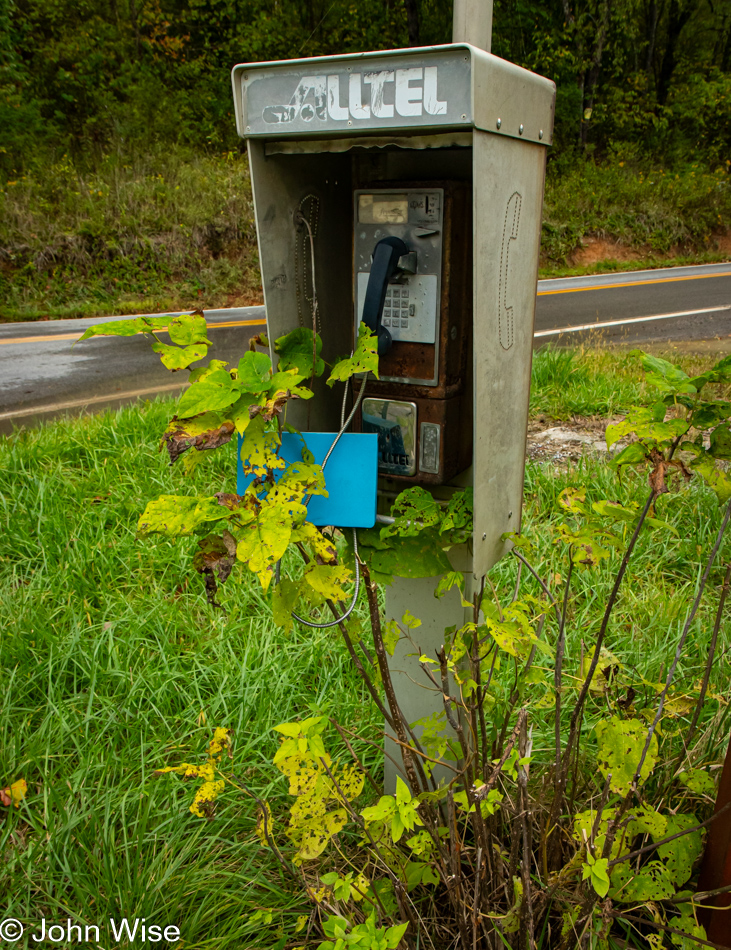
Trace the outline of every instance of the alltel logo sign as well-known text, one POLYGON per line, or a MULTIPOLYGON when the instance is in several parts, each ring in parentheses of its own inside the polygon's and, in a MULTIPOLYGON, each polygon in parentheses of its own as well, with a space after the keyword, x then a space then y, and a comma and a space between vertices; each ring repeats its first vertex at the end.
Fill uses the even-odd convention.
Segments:
POLYGON ((424 115, 446 115, 448 102, 438 99, 438 67, 430 66, 334 75, 302 76, 289 103, 264 107, 262 114, 263 121, 269 124, 291 123, 297 120, 308 122, 315 120, 353 123, 360 120, 393 118, 397 115, 403 117, 418 117, 424 115))

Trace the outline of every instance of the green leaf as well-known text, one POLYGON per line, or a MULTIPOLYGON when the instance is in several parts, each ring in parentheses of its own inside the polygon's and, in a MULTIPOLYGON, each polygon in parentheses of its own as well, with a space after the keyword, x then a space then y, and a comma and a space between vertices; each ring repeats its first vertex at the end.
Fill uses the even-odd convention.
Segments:
POLYGON ((377 338, 365 324, 361 322, 359 328, 359 333, 356 347, 352 357, 341 360, 335 364, 327 381, 327 385, 331 387, 338 381, 345 381, 356 374, 371 372, 378 379, 377 338))
POLYGON ((731 497, 731 479, 727 473, 717 467, 709 455, 705 455, 697 459, 694 459, 691 463, 691 468, 698 473, 715 493, 718 499, 719 505, 725 504, 731 497))
POLYGON ((156 500, 149 502, 138 523, 138 533, 142 536, 154 533, 159 533, 172 537, 192 534, 200 526, 209 522, 228 519, 231 513, 227 508, 219 504, 215 496, 209 497, 162 495, 156 500))
POLYGON ((584 881, 589 878, 592 886, 597 894, 602 898, 606 896, 610 887, 610 882, 608 868, 609 858, 593 858, 590 854, 588 857, 588 863, 583 866, 582 873, 584 881))
POLYGON ((252 472, 259 476, 266 475, 267 469, 276 470, 285 468, 286 464, 277 454, 280 444, 279 433, 274 429, 267 429, 267 423, 260 414, 250 421, 241 444, 240 455, 243 465, 243 470, 246 475, 252 472))
POLYGON ((204 344, 207 348, 211 343, 207 335, 207 325, 201 310, 190 314, 182 314, 171 319, 168 330, 171 342, 180 346, 188 346, 194 344, 204 344))
POLYGON ((710 428, 722 420, 727 419, 731 414, 731 404, 724 401, 718 402, 705 402, 696 407, 692 416, 692 424, 694 428, 698 430, 710 428))
MULTIPOLYGON (((577 567, 593 567, 599 564, 600 560, 609 557, 610 551, 599 542, 597 538, 587 530, 583 529, 572 531, 567 525, 559 525, 557 529, 559 536, 564 543, 571 545, 571 560, 577 567)), ((596 533, 601 536, 600 532, 596 533)))
POLYGON ((572 513, 582 514, 585 513, 585 508, 584 503, 586 499, 586 490, 583 486, 576 489, 568 487, 564 488, 560 493, 558 499, 559 506, 572 513))
POLYGON ((213 359, 206 366, 200 367, 190 371, 189 378, 190 383, 201 381, 207 378, 216 371, 225 370, 229 364, 224 361, 213 359))
POLYGON ((650 805, 646 803, 633 810, 631 820, 627 827, 627 839, 630 840, 638 834, 649 834, 657 840, 665 836, 667 832, 667 818, 659 813, 650 805))
POLYGON ((273 576, 271 568, 284 554, 289 544, 292 528, 292 520, 288 511, 278 506, 264 506, 260 512, 257 521, 247 527, 237 546, 237 558, 246 563, 251 571, 257 574, 265 591, 271 582, 273 576))
POLYGON ((283 628, 286 634, 291 631, 293 624, 292 612, 294 611, 300 592, 300 584, 283 576, 273 590, 272 599, 272 616, 275 623, 283 628))
POLYGON ((233 382, 229 373, 224 370, 215 370, 203 381, 195 382, 183 393, 178 404, 178 415, 185 418, 197 415, 206 412, 226 409, 236 403, 240 397, 241 393, 240 387, 233 382))
POLYGON ((394 535, 399 535, 405 537, 417 536, 423 529, 438 525, 441 519, 440 507, 428 491, 418 486, 414 486, 400 493, 397 497, 392 507, 391 513, 395 520, 393 524, 388 525, 381 529, 382 539, 394 535))
POLYGON ((631 465, 641 464, 647 460, 647 450, 640 441, 631 443, 623 448, 619 453, 610 460, 611 465, 617 467, 628 464, 631 465))
POLYGON ((352 577, 350 570, 344 565, 332 566, 328 565, 310 564, 304 574, 304 580, 316 591, 328 599, 336 601, 345 599, 347 595, 341 585, 352 577))
POLYGON ((473 518, 473 489, 469 487, 458 491, 452 495, 445 508, 441 510, 442 521, 439 534, 450 535, 455 542, 466 540, 472 534, 473 518))
POLYGON ((433 595, 437 598, 441 598, 443 596, 456 585, 463 597, 464 587, 464 574, 456 571, 450 571, 439 580, 433 595))
POLYGON ((126 320, 112 321, 94 325, 88 328, 76 342, 82 342, 94 336, 133 336, 141 332, 141 325, 138 319, 133 320, 126 320))
POLYGON ((382 637, 385 649, 389 656, 393 656, 397 644, 401 636, 401 631, 398 624, 393 620, 389 620, 384 623, 382 631, 382 637))
POLYGON ((709 795, 713 796, 715 792, 715 783, 711 775, 703 769, 697 769, 693 768, 683 772, 678 777, 680 782, 690 791, 699 795, 709 795))
POLYGON ((697 922, 695 912, 695 906, 692 902, 680 905, 681 909, 680 915, 669 918, 669 924, 675 929, 680 930, 689 937, 682 937, 676 934, 671 935, 672 944, 680 950, 698 950, 699 944, 695 937, 705 941, 708 937, 704 927, 697 922))
POLYGON ((666 393, 696 393, 696 388, 691 382, 688 376, 683 370, 663 359, 643 352, 641 361, 646 374, 646 381, 666 393))
POLYGON ((625 435, 634 434, 643 442, 660 444, 671 441, 677 436, 683 434, 688 431, 689 423, 679 418, 672 418, 666 421, 658 421, 653 410, 643 407, 633 407, 629 411, 625 419, 618 423, 607 426, 605 437, 609 448, 625 435))
MULTIPOLYGON (((280 391, 288 391, 293 392, 299 388, 297 384, 305 378, 296 371, 296 368, 291 370, 278 372, 273 375, 269 383, 269 389, 270 395, 274 395, 280 391)), ((301 391, 307 392, 310 396, 314 395, 311 391, 306 389, 301 391)))
POLYGON ((238 363, 237 378, 240 390, 256 394, 269 391, 270 385, 271 361, 268 355, 260 352, 247 351, 238 363))
POLYGON ((709 454, 715 458, 720 459, 731 459, 731 433, 728 424, 722 424, 715 428, 710 434, 710 443, 709 454))
POLYGON ((171 346, 160 342, 156 340, 152 345, 152 350, 161 356, 161 361, 166 368, 174 372, 187 367, 192 363, 204 358, 207 353, 207 346, 200 344, 192 345, 181 348, 177 346, 171 346))
POLYGON ((407 922, 402 924, 393 926, 387 929, 385 933, 386 947, 390 950, 396 950, 408 926, 407 922))
MULTIPOLYGON (((665 862, 672 881, 676 889, 683 886, 691 876, 695 862, 700 856, 703 850, 703 835, 700 828, 659 847, 657 852, 665 862)), ((683 831, 698 824, 698 819, 692 814, 667 815, 667 836, 683 831)))
POLYGON ((416 537, 389 538, 384 542, 380 537, 380 532, 378 528, 359 531, 358 540, 359 551, 371 570, 381 575, 393 575, 405 577, 436 577, 451 571, 451 566, 445 553, 442 549, 440 536, 432 529, 423 531, 416 537))
POLYGON ((630 866, 625 862, 615 866, 612 870, 611 880, 613 889, 612 894, 612 900, 628 903, 644 903, 648 901, 665 900, 673 896, 676 890, 667 867, 661 861, 650 861, 639 871, 635 871, 634 865, 630 866))
POLYGON ((272 727, 272 729, 286 736, 293 738, 300 736, 302 733, 302 727, 300 722, 291 722, 287 723, 283 723, 272 727))
MULTIPOLYGON (((605 778, 611 773, 610 787, 614 792, 625 795, 629 792, 646 740, 648 729, 645 724, 635 719, 622 720, 615 716, 607 720, 600 721, 595 728, 598 744, 598 769, 605 778)), ((650 776, 657 759, 658 745, 657 738, 654 733, 639 778, 640 785, 650 776)))
MULTIPOLYGON (((636 507, 631 509, 627 508, 616 502, 612 502, 607 500, 602 500, 592 504, 593 510, 602 517, 607 517, 630 524, 635 524, 639 517, 636 507)), ((660 527, 664 528, 677 536, 679 532, 672 525, 659 519, 646 516, 644 524, 654 527, 660 527)))
POLYGON ((286 335, 278 338, 274 343, 274 350, 279 356, 278 369, 282 371, 295 369, 305 380, 313 376, 313 351, 315 354, 315 376, 320 376, 324 372, 325 364, 320 355, 322 348, 322 338, 315 333, 315 342, 313 347, 313 330, 306 328, 298 328, 286 335))

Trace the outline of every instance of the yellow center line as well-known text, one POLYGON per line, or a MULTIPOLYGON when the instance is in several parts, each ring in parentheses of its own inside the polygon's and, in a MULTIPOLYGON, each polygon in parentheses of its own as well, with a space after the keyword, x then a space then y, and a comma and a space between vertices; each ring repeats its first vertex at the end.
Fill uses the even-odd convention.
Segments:
POLYGON ((609 289, 616 289, 651 284, 658 284, 662 283, 715 278, 726 277, 731 276, 731 271, 718 273, 649 279, 627 282, 622 282, 551 290, 539 291, 537 296, 541 296, 557 294, 582 292, 609 289))
MULTIPOLYGON (((82 334, 76 333, 66 333, 38 336, 32 336, 7 339, 0 339, 0 345, 45 342, 51 342, 59 340, 79 340, 82 334)), ((230 321, 207 324, 207 328, 213 330, 223 327, 256 326, 264 326, 267 322, 263 319, 255 319, 257 320, 230 321)), ((167 332, 165 328, 158 328, 155 332, 167 332)), ((139 331, 136 335, 141 335, 144 331, 139 331)), ((114 336, 113 333, 108 336, 114 336)))
MULTIPOLYGON (((577 287, 572 287, 550 290, 538 291, 537 297, 559 294, 585 292, 683 281, 718 278, 731 276, 731 271, 719 273, 648 279, 628 282, 614 283, 577 287)), ((78 340, 82 334, 72 333, 61 333, 48 336, 32 336, 9 339, 0 339, 0 345, 46 342, 57 340, 78 340)), ((233 327, 265 325, 266 321, 261 319, 218 322, 206 325, 210 329, 233 327)), ((164 328, 156 332, 165 332, 164 328)))

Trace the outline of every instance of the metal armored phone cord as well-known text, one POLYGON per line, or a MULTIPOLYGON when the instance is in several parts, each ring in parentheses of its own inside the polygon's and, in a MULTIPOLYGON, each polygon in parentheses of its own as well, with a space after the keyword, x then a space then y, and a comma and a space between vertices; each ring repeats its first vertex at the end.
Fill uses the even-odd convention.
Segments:
MULTIPOLYGON (((359 593, 360 577, 356 529, 352 528, 355 559, 355 588, 351 603, 343 615, 328 623, 319 623, 307 620, 292 612, 292 617, 300 623, 309 627, 319 629, 324 629, 339 625, 349 617, 355 607, 359 593)), ((295 215, 295 224, 304 224, 308 233, 311 255, 312 284, 313 294, 312 302, 313 330, 313 347, 319 321, 318 304, 315 277, 315 256, 313 232, 309 222, 303 213, 300 206, 295 215)), ((336 435, 320 467, 324 470, 328 460, 339 440, 350 424, 363 396, 368 374, 365 372, 358 396, 346 421, 345 418, 348 388, 348 381, 346 380, 341 410, 340 429, 336 435)), ((275 565, 275 583, 279 585, 281 573, 281 558, 275 565)), ((304 505, 308 504, 312 496, 311 492, 304 500, 304 505)))
MULTIPOLYGON (((344 614, 330 622, 320 623, 307 620, 292 612, 293 619, 311 628, 324 629, 339 625, 349 617, 355 607, 359 593, 360 577, 356 529, 352 528, 355 560, 355 588, 351 602, 344 614)), ((346 380, 341 411, 341 426, 332 443, 320 467, 324 470, 328 460, 339 440, 350 424, 363 396, 368 374, 366 373, 363 377, 360 390, 346 421, 345 414, 348 388, 348 384, 346 380)), ((281 569, 281 558, 275 566, 275 583, 279 585, 281 569)), ((305 506, 309 503, 313 493, 309 494, 304 501, 305 506)))

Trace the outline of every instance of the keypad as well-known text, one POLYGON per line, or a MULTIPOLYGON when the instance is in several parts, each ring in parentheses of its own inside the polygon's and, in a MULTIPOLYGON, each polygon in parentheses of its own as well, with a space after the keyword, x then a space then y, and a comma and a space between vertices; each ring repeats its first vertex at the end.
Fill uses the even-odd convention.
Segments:
POLYGON ((415 317, 415 305, 409 302, 410 293, 408 288, 398 287, 388 287, 386 295, 382 322, 384 326, 402 329, 409 329, 409 317, 415 317))

